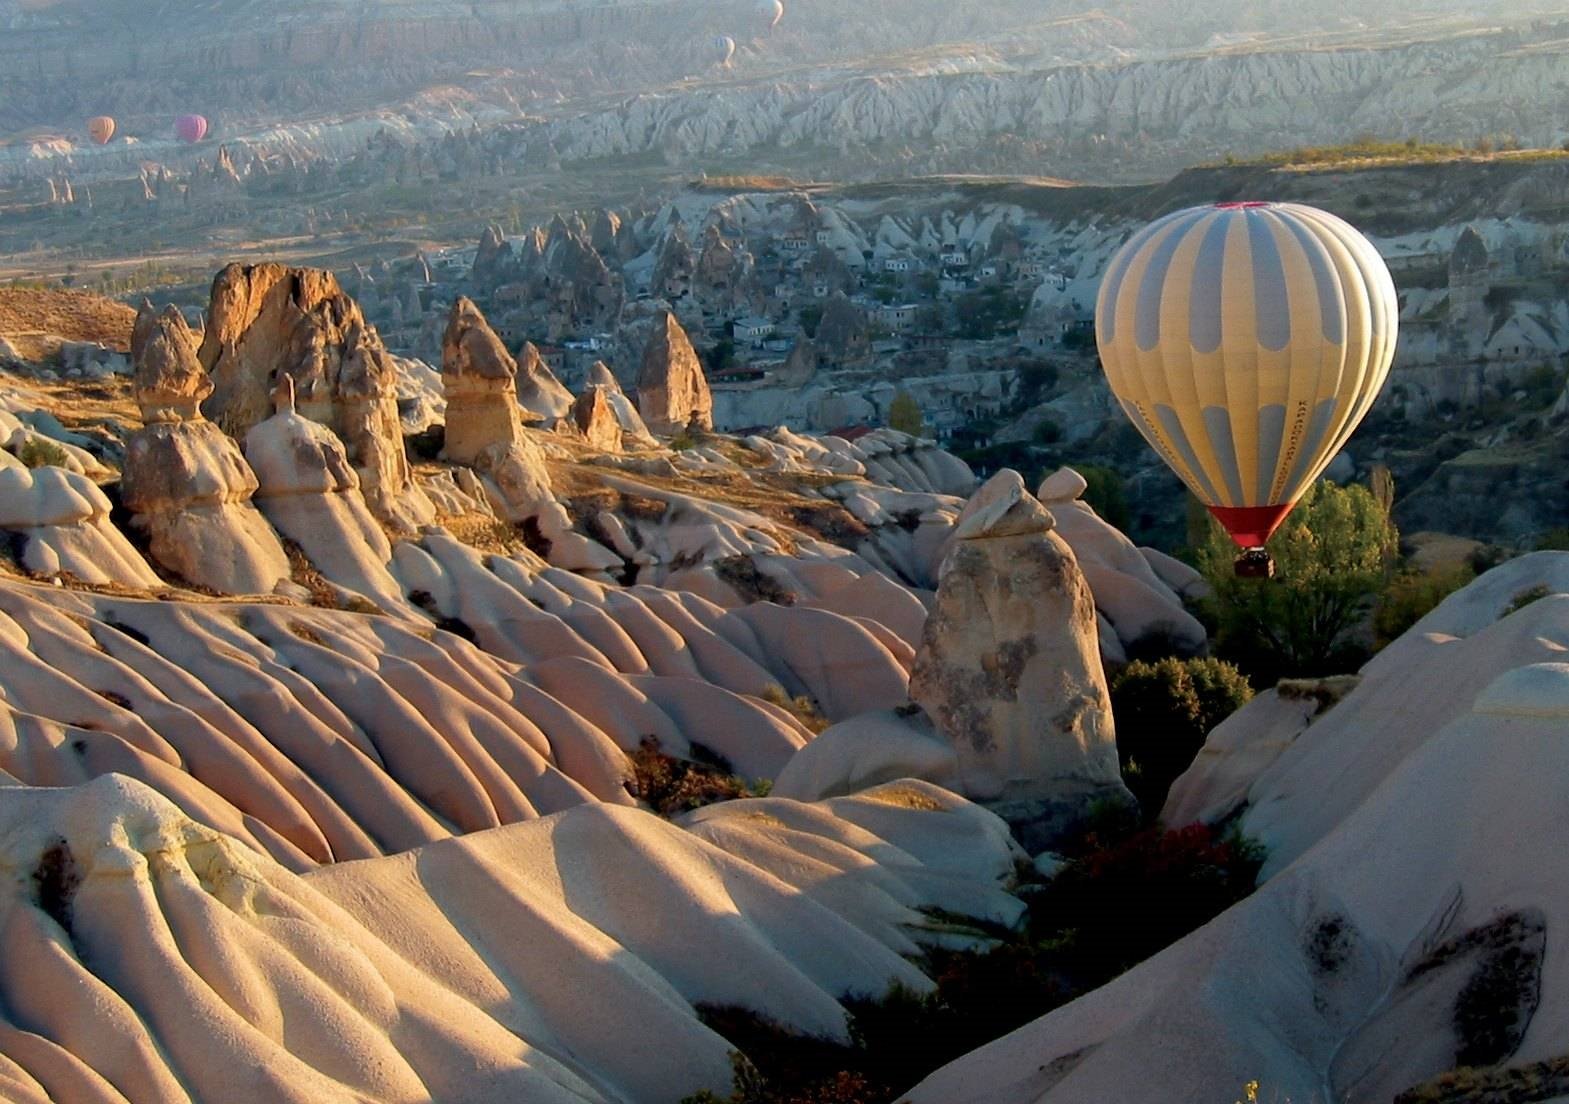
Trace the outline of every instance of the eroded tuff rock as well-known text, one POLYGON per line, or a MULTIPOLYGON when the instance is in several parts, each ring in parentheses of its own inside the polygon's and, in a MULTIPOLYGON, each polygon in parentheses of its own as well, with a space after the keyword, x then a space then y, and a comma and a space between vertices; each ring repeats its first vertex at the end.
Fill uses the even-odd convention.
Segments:
POLYGON ((289 576, 289 562, 278 537, 250 501, 259 484, 236 442, 200 414, 200 403, 214 388, 196 355, 196 340, 176 307, 158 314, 147 304, 138 316, 132 338, 135 392, 145 424, 128 438, 120 494, 132 516, 131 525, 145 534, 151 555, 164 569, 197 586, 228 594, 268 593, 289 576))
POLYGON ((637 386, 637 407, 644 421, 655 434, 674 435, 693 429, 712 430, 712 399, 702 367, 685 331, 673 314, 667 311, 656 323, 644 350, 637 386))
MULTIPOLYGON (((1564 890, 1569 864, 1557 826, 1569 799, 1569 666, 1561 661, 1569 641, 1569 554, 1545 551, 1507 562, 1455 593, 1363 668, 1360 684, 1321 714, 1311 701, 1293 717, 1281 692, 1261 696, 1216 730, 1165 813, 1208 809, 1229 821, 1240 799, 1250 806, 1234 822, 1269 853, 1258 892, 1106 986, 939 1070, 908 1095, 921 1104, 1074 1104, 1087 1100, 1166 1100, 1177 1084, 1189 1100, 1234 1100, 1238 1083, 1254 1079, 1284 1100, 1487 1102, 1562 1098, 1562 1041, 1569 1032, 1569 964, 1551 948, 1569 923, 1564 890), (1517 609, 1513 597, 1527 587, 1553 592, 1517 609), (1174 1024, 1183 1038, 1198 1045, 1172 1045, 1174 1024)), ((1282 686, 1288 694, 1332 688, 1282 686)))
POLYGON ((912 670, 910 693, 958 753, 957 789, 1002 813, 1032 852, 1046 847, 1053 836, 1080 820, 1097 798, 1132 801, 1120 779, 1109 698, 1099 658, 1093 597, 1068 545, 1053 533, 1052 515, 1026 490, 1018 473, 1004 469, 973 497, 954 528, 956 540, 943 566, 937 598, 912 670))
POLYGON ((955 912, 1001 924, 1016 923, 1023 905, 1001 889, 1017 856, 998 819, 939 788, 907 782, 820 804, 767 800, 704 810, 682 826, 635 809, 579 802, 548 818, 430 843, 413 853, 313 869, 260 854, 242 833, 216 827, 137 780, 117 775, 70 787, 11 789, 0 811, 10 877, 3 891, 9 953, 0 977, 0 995, 15 1023, 5 1037, 6 1100, 24 1104, 274 1102, 614 1104, 675 1100, 701 1089, 725 1091, 738 1044, 701 1023, 694 1007, 704 1001, 747 1006, 799 1032, 848 1040, 844 996, 899 985, 924 994, 934 987, 910 960, 919 945, 940 944, 952 929, 921 910, 955 912))
POLYGON ((275 396, 276 414, 248 432, 243 450, 258 479, 256 504, 277 531, 298 545, 308 560, 340 589, 340 603, 357 597, 387 610, 413 611, 387 567, 392 553, 390 540, 362 498, 358 474, 348 458, 342 442, 326 427, 296 412, 292 379, 285 374, 279 378, 275 396))
POLYGON ((621 432, 622 446, 629 448, 652 447, 657 444, 640 414, 637 405, 624 393, 619 382, 603 361, 596 361, 589 371, 587 379, 588 386, 602 389, 606 400, 614 413, 621 432))
POLYGON ((517 365, 475 304, 462 296, 453 304, 443 341, 442 380, 447 402, 444 452, 447 459, 455 463, 472 465, 491 446, 511 447, 522 439, 522 426, 517 405, 516 379, 517 365))
POLYGON ((1099 517, 1080 497, 1088 487, 1082 476, 1071 468, 1061 468, 1043 481, 1036 495, 1051 509, 1058 535, 1067 542, 1090 585, 1101 622, 1100 641, 1103 658, 1112 663, 1125 663, 1130 652, 1147 639, 1155 638, 1187 654, 1201 653, 1207 645, 1207 630, 1184 608, 1184 594, 1200 597, 1208 588, 1197 571, 1155 550, 1137 548, 1125 535, 1099 517))
POLYGON ((330 272, 271 264, 248 266, 233 264, 221 271, 213 283, 206 330, 198 353, 202 365, 211 374, 216 388, 203 405, 204 412, 235 438, 241 438, 270 414, 272 389, 279 374, 293 379, 299 414, 327 426, 344 442, 369 504, 378 517, 398 530, 410 530, 431 520, 434 512, 414 481, 402 440, 397 401, 397 374, 379 337, 330 272))
POLYGON ((8 453, 0 450, 0 529, 10 540, 12 552, 20 567, 40 575, 53 576, 67 573, 89 584, 115 584, 137 588, 158 588, 162 582, 110 520, 111 503, 92 480, 79 473, 48 465, 31 470, 8 453))
POLYGON ((544 362, 537 347, 531 342, 526 342, 517 361, 516 384, 517 400, 522 407, 542 419, 549 425, 566 416, 573 403, 573 396, 559 381, 544 362))
POLYGON ((449 461, 470 465, 479 474, 494 514, 512 524, 531 524, 552 549, 552 563, 594 573, 618 566, 621 558, 572 530, 572 520, 555 496, 542 446, 525 430, 515 388, 517 365, 472 302, 460 298, 451 311, 444 344, 442 375, 448 398, 445 455, 449 461))
POLYGON ((622 430, 606 388, 591 384, 576 400, 571 411, 571 424, 590 446, 605 452, 620 452, 622 448, 622 430))

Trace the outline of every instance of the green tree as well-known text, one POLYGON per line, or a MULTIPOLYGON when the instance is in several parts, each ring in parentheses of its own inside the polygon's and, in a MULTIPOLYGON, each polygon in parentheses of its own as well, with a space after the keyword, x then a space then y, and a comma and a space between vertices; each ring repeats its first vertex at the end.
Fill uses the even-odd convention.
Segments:
POLYGON ((928 432, 919 405, 913 396, 901 389, 897 392, 889 407, 888 425, 894 429, 915 436, 927 436, 928 432))
POLYGON ((1109 468, 1093 465, 1074 465, 1074 469, 1084 478, 1087 486, 1081 497, 1107 523, 1126 533, 1131 523, 1131 516, 1123 479, 1117 472, 1109 468))
POLYGON ((1110 689, 1119 754, 1125 779, 1149 818, 1158 812, 1173 781, 1192 763, 1211 729, 1251 699, 1254 693, 1246 677, 1232 664, 1211 658, 1182 659, 1165 658, 1154 664, 1135 660, 1112 678, 1110 689))
POLYGON ((1211 523, 1206 541, 1197 550, 1198 565, 1214 590, 1212 611, 1218 654, 1233 661, 1263 685, 1284 677, 1312 677, 1340 673, 1362 662, 1351 638, 1372 600, 1387 582, 1397 551, 1399 533, 1373 494, 1360 485, 1341 487, 1322 480, 1311 489, 1267 546, 1277 565, 1277 577, 1270 580, 1237 578, 1233 570, 1236 548, 1218 524, 1211 523))

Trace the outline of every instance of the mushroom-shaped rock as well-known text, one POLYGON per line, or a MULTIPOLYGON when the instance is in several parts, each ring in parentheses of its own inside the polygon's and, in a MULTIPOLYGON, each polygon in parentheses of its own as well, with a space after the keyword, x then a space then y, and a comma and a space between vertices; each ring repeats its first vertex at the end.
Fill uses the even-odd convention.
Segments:
POLYGON ((136 393, 146 425, 129 436, 121 483, 121 499, 132 516, 131 525, 146 534, 151 555, 160 565, 191 583, 224 593, 269 593, 290 574, 287 557, 278 537, 250 501, 259 484, 236 443, 200 414, 199 401, 212 390, 212 383, 198 361, 193 337, 179 313, 172 306, 160 315, 145 306, 132 333, 136 393))
POLYGON ((1005 469, 978 492, 956 525, 957 538, 943 566, 934 610, 927 623, 911 677, 910 693, 958 753, 958 791, 987 802, 1013 824, 1026 848, 1037 852, 1079 821, 1097 799, 1132 800, 1120 779, 1109 698, 1099 659, 1093 598, 1069 546, 1051 531, 1051 514, 1025 490, 1019 474, 1005 469))
POLYGON ((643 420, 654 433, 675 436, 692 428, 712 430, 712 399, 702 367, 685 331, 672 313, 666 311, 655 324, 644 351, 638 381, 637 405, 643 420))

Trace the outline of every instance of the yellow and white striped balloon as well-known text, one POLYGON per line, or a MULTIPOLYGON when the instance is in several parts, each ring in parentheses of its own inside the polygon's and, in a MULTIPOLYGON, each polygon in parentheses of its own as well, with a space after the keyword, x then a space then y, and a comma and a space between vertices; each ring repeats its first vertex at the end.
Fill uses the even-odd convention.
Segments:
POLYGON ((1118 252, 1107 269, 1098 298, 1095 334, 1110 387, 1134 425, 1244 548, 1261 545, 1332 460, 1368 411, 1389 372, 1397 338, 1398 306, 1390 271, 1369 241, 1345 221, 1313 207, 1291 203, 1227 203, 1181 210, 1144 227, 1118 252))

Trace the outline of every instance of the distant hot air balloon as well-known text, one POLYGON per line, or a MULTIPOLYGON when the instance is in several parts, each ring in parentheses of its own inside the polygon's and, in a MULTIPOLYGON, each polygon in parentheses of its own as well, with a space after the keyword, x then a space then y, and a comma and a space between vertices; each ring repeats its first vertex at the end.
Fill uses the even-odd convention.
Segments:
POLYGON ((719 66, 728 66, 736 51, 737 45, 734 39, 727 35, 718 35, 713 41, 713 46, 719 66))
POLYGON ((1398 330, 1396 291, 1387 267, 1370 242, 1346 222, 1321 210, 1295 203, 1226 203, 1178 211, 1143 228, 1110 262, 1099 293, 1096 338, 1109 385, 1132 423, 1245 551, 1238 563, 1239 574, 1266 574, 1272 569, 1261 547, 1344 445, 1367 412, 1390 371, 1398 330))
POLYGON ((175 132, 180 139, 188 143, 196 143, 201 141, 207 134, 209 127, 208 121, 204 116, 197 114, 186 114, 178 117, 175 122, 175 132))
POLYGON ((116 124, 114 119, 108 116, 99 115, 87 120, 87 128, 89 136, 95 144, 104 145, 111 140, 116 130, 116 124))
POLYGON ((785 9, 782 0, 758 0, 757 9, 759 15, 769 29, 776 27, 784 17, 785 9))

